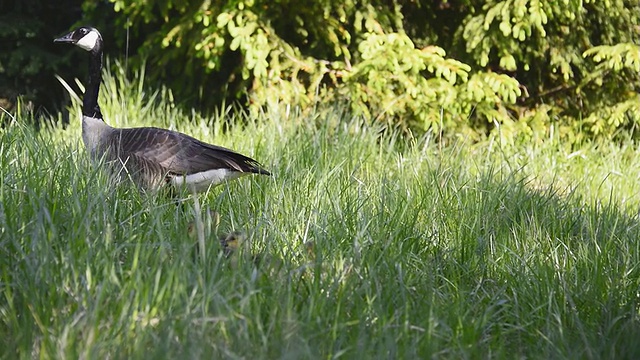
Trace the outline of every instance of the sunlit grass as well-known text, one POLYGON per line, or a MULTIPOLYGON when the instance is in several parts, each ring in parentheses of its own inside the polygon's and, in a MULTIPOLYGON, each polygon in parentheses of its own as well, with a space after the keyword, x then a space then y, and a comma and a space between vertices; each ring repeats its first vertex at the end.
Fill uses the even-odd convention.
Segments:
POLYGON ((275 110, 258 118, 223 114, 212 118, 182 114, 172 106, 166 90, 151 101, 143 86, 108 77, 102 93, 103 113, 116 126, 168 126, 210 142, 236 149, 261 161, 274 176, 241 178, 177 207, 171 200, 140 194, 130 186, 112 187, 105 176, 90 165, 80 143, 79 116, 73 112, 69 126, 33 131, 22 118, 0 130, 0 293, 0 346, 4 358, 26 357, 63 358, 425 358, 434 357, 633 358, 639 356, 640 231, 637 217, 640 163, 634 146, 587 147, 571 152, 555 142, 504 149, 494 143, 452 145, 441 149, 427 138, 404 144, 335 109, 320 109, 316 114, 303 116, 275 110), (206 228, 209 235, 201 245, 187 230, 197 217, 207 222, 207 208, 220 213, 220 225, 206 228), (232 258, 225 258, 216 235, 241 230, 246 238, 232 258))

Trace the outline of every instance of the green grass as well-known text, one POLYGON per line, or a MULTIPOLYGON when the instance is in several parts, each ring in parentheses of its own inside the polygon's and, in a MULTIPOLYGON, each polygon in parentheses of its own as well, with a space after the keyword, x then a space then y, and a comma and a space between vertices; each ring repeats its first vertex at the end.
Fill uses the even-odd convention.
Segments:
POLYGON ((274 111, 255 120, 235 115, 227 132, 220 115, 211 119, 181 114, 170 105, 167 92, 158 94, 151 107, 133 85, 108 78, 103 94, 103 111, 111 124, 173 127, 202 139, 236 149, 263 162, 274 177, 245 177, 177 207, 169 200, 137 193, 131 186, 110 187, 105 176, 90 165, 80 142, 79 120, 75 113, 67 129, 59 126, 34 132, 23 118, 0 130, 0 352, 3 358, 359 358, 639 358, 640 304, 639 152, 633 146, 587 147, 572 154, 555 142, 504 149, 494 143, 452 145, 441 149, 427 138, 403 144, 333 109, 318 110, 312 117, 274 111), (190 222, 204 217, 207 207, 222 215, 217 234, 243 230, 247 239, 231 260, 223 256, 215 233, 196 240, 186 233, 190 222))

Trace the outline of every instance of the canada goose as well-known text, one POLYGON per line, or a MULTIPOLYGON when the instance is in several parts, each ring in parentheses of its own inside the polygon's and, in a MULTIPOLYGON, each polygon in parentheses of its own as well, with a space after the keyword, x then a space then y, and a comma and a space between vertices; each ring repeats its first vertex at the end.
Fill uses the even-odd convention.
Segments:
POLYGON ((82 136, 84 144, 93 160, 98 160, 104 156, 115 175, 124 173, 129 175, 137 185, 146 190, 157 189, 167 183, 177 188, 187 185, 191 191, 202 192, 211 187, 247 174, 271 175, 258 162, 246 156, 225 148, 205 143, 190 136, 174 131, 152 127, 130 128, 114 128, 105 123, 98 103, 98 97, 102 74, 103 39, 97 29, 84 26, 56 39, 53 42, 70 43, 90 52, 89 79, 83 98, 82 136))

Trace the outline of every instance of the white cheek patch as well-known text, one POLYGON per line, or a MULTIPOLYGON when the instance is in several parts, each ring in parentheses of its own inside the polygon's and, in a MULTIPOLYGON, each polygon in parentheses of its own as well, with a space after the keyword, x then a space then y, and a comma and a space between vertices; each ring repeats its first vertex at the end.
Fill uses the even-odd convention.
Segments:
POLYGON ((183 176, 176 176, 171 179, 171 183, 178 188, 186 184, 186 185, 198 192, 206 191, 211 186, 215 186, 227 181, 236 179, 243 175, 247 175, 248 173, 239 172, 226 169, 216 169, 183 176))
POLYGON ((91 51, 95 46, 97 42, 99 35, 94 31, 90 31, 90 32, 81 38, 76 44, 78 46, 87 51, 91 51))

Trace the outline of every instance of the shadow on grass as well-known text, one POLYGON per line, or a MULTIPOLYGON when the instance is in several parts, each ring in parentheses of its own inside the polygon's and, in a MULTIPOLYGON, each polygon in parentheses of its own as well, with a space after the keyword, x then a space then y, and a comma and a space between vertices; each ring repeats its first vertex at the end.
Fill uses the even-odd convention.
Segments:
MULTIPOLYGON (((381 204, 364 218, 378 217, 374 224, 349 226, 337 216, 331 221, 341 225, 329 231, 329 239, 346 230, 339 257, 349 253, 356 259, 352 272, 354 284, 347 285, 355 293, 366 294, 360 300, 375 299, 394 308, 377 309, 370 317, 380 322, 380 314, 386 314, 390 322, 386 328, 397 337, 396 328, 405 329, 404 346, 398 345, 404 340, 387 340, 379 351, 397 349, 392 355, 410 356, 443 355, 456 357, 515 356, 555 358, 634 358, 640 356, 640 348, 634 340, 640 336, 640 270, 639 220, 618 209, 613 201, 607 204, 586 200, 572 190, 534 187, 528 177, 518 173, 501 173, 490 168, 473 177, 451 166, 431 168, 416 177, 417 181, 403 188, 382 183, 380 192, 370 199, 381 204)), ((354 304, 354 311, 344 313, 346 318, 361 318, 367 309, 354 304)), ((365 206, 358 204, 354 206, 362 211, 365 206)), ((342 204, 350 204, 347 196, 342 204)))

